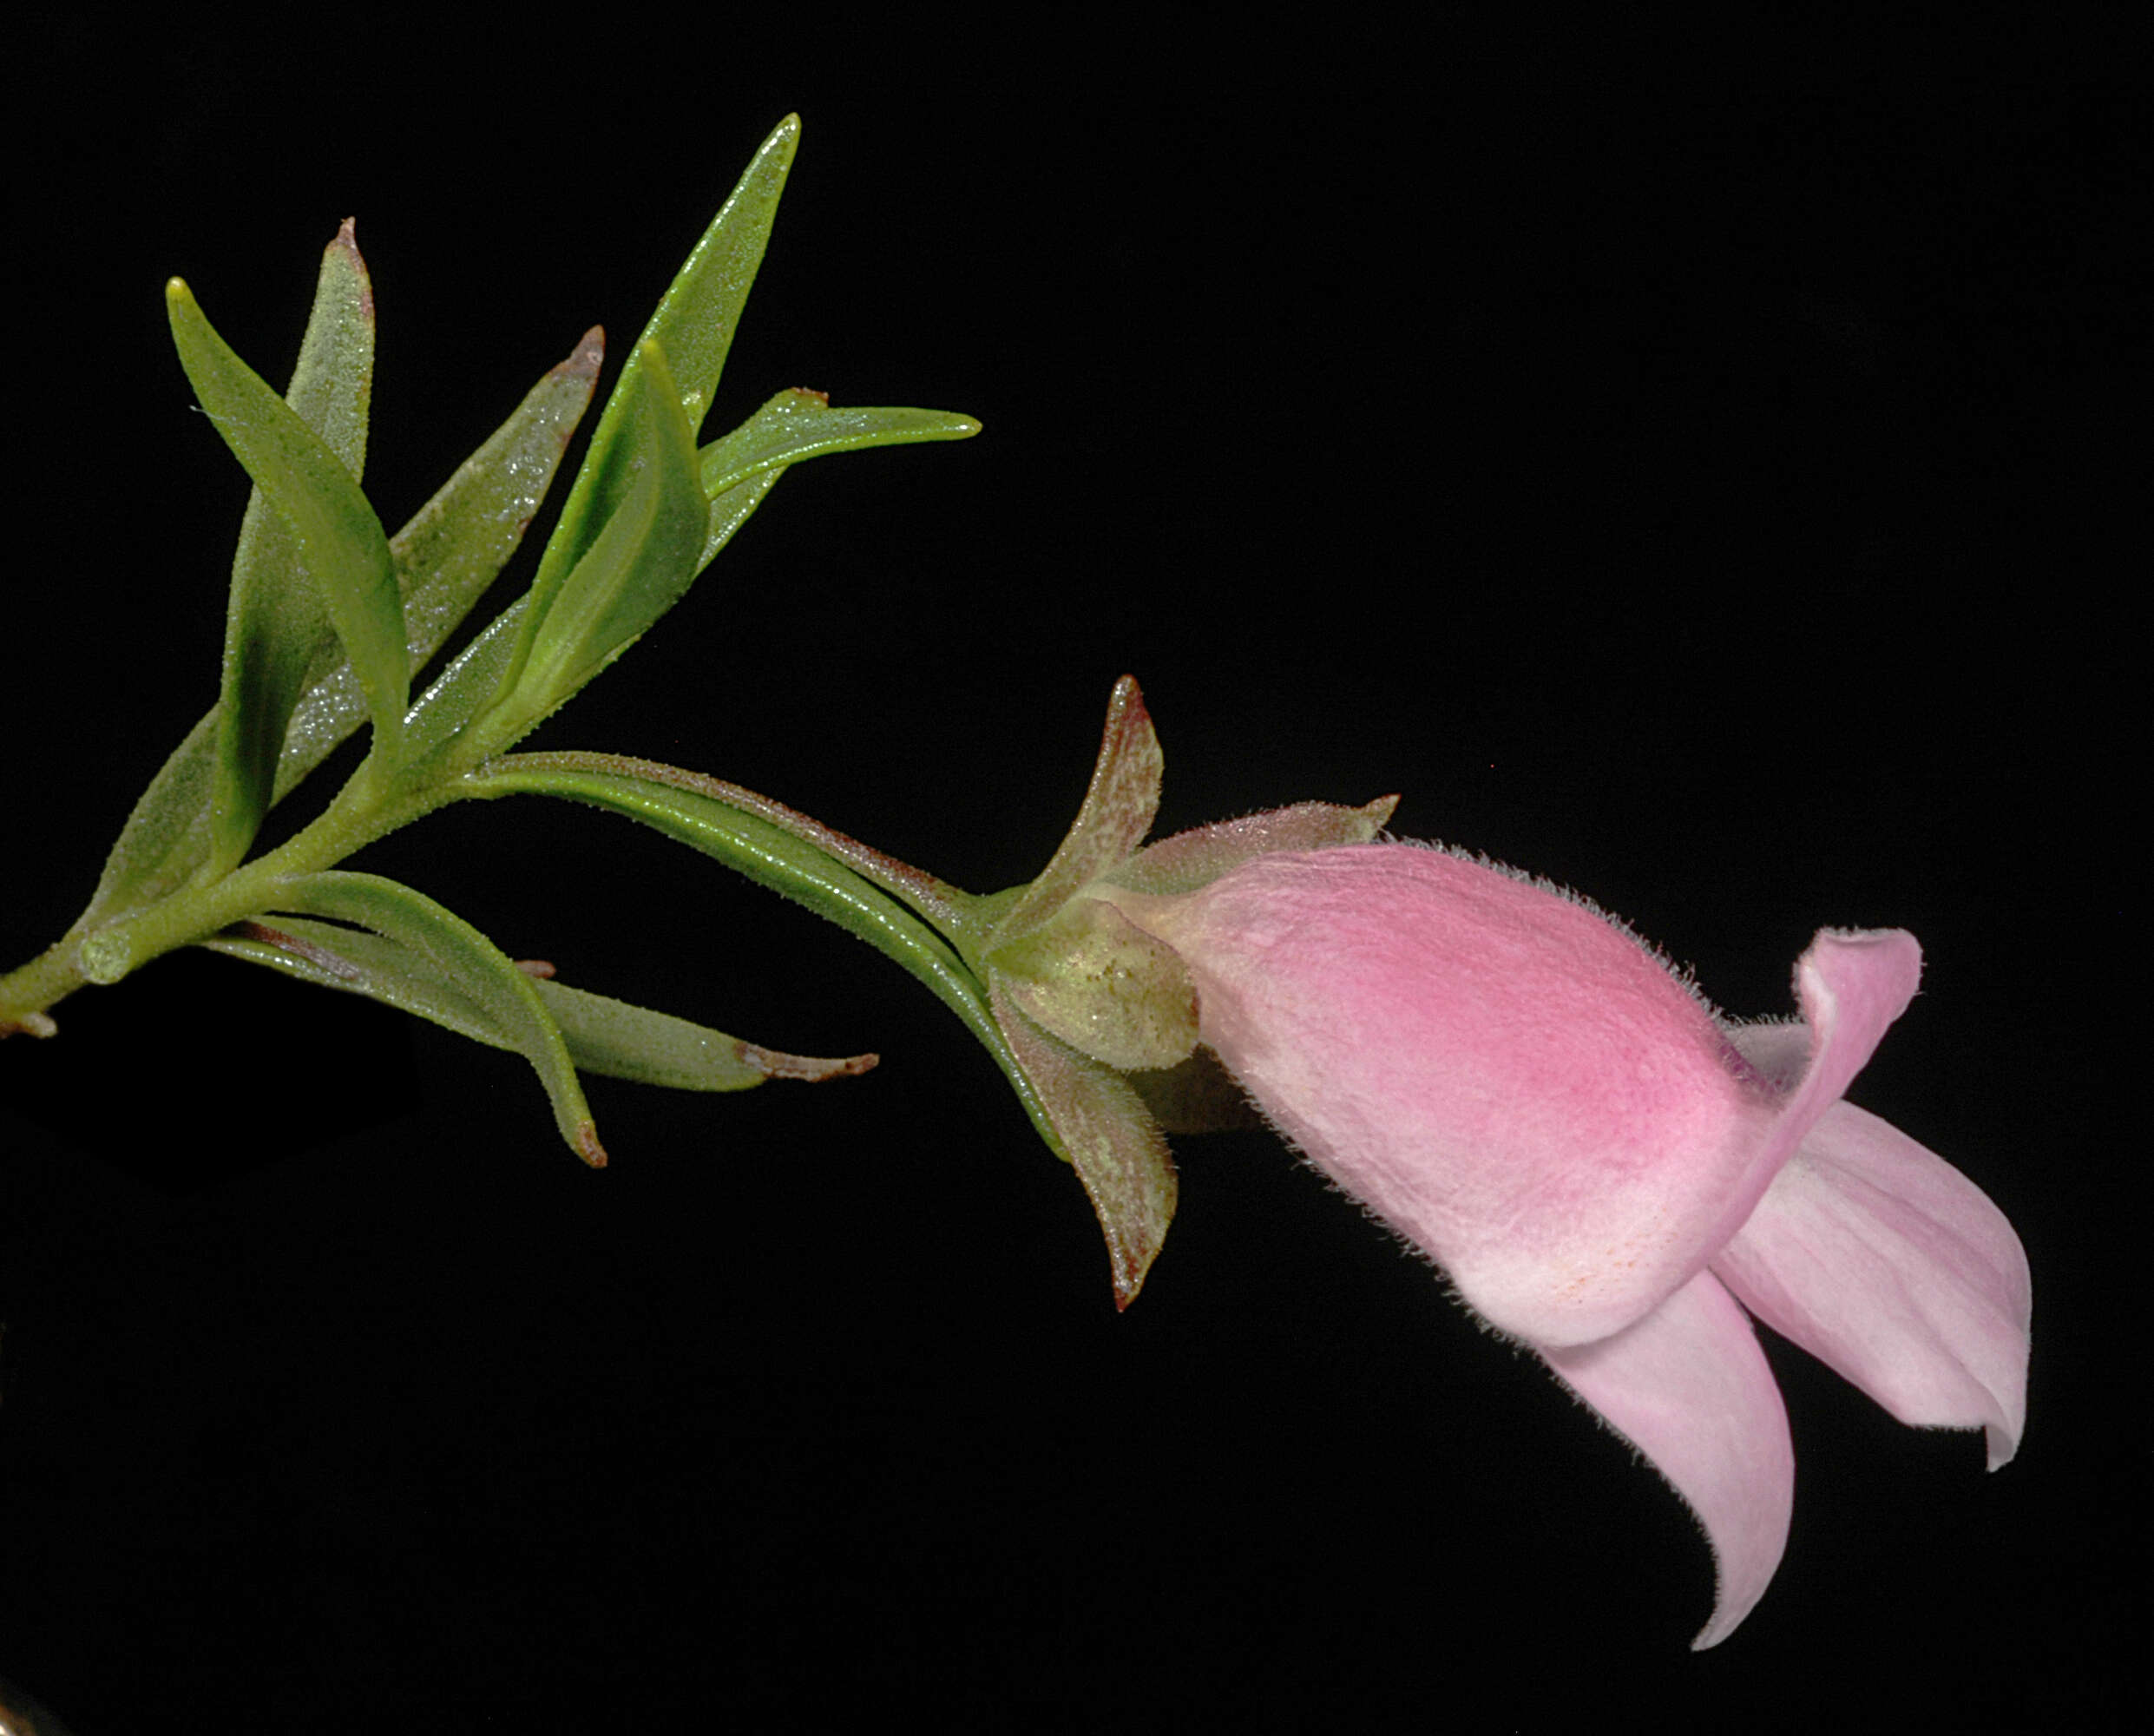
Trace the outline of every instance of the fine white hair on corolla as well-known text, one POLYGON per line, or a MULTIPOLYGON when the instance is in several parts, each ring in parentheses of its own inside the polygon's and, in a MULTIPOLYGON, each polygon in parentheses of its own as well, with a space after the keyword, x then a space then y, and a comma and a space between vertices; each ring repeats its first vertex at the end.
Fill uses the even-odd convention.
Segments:
POLYGON ((1917 991, 1921 949, 1904 930, 1821 930, 1796 966, 1796 1020, 1737 1023, 1630 928, 1565 888, 1455 849, 1388 842, 1259 856, 1187 894, 1094 891, 1181 958, 1196 986, 1201 1037, 1286 1139, 1334 1183, 1428 1255, 1477 1318, 1526 1346, 1675 1486, 1704 1529, 1718 1569, 1716 1609, 1698 1645, 1724 1640, 1763 1595, 1783 1551, 1792 1508, 1793 1456, 1784 1410, 1750 1320, 1761 1318, 1912 1424, 1985 1429, 1993 1469, 2011 1457, 2022 1427, 2032 1294, 2024 1253, 2005 1216, 1958 1171, 1880 1119, 1843 1101, 1845 1090, 1917 991))

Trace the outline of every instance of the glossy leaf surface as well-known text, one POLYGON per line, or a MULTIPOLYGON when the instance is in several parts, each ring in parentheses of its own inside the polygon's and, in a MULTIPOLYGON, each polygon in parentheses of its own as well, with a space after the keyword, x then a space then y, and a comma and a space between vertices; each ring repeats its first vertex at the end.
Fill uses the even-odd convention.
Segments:
POLYGON ((982 986, 942 938, 910 911, 830 856, 765 821, 711 797, 626 775, 526 769, 513 754, 483 767, 465 780, 476 797, 535 794, 589 805, 638 820, 841 925, 904 967, 954 1011, 995 1058, 1049 1147, 1068 1161, 1054 1122, 989 1009, 982 986))
MULTIPOLYGON (((105 864, 90 913, 138 907, 183 884, 215 849, 227 865, 243 855, 266 808, 283 722, 305 671, 301 648, 335 644, 334 630, 315 591, 291 582, 298 556, 290 529, 257 488, 250 494, 233 561, 220 704, 189 733, 138 800, 105 864), (220 746, 227 773, 219 789, 220 746)), ((313 303, 286 402, 358 477, 363 470, 370 404, 374 324, 371 285, 348 219, 324 254, 313 303)))
POLYGON ((547 617, 533 635, 529 658, 510 707, 516 714, 542 717, 557 707, 672 607, 693 581, 706 533, 709 509, 699 480, 693 440, 662 352, 648 342, 638 347, 638 367, 614 395, 629 400, 617 443, 636 482, 549 605, 547 617))
POLYGON ((826 393, 791 388, 767 400, 745 424, 702 448, 698 457, 706 495, 715 496, 762 470, 834 452, 896 444, 964 438, 977 433, 981 424, 972 418, 939 411, 888 406, 831 407, 826 393))
POLYGON ((637 483, 638 457, 624 441, 625 425, 640 399, 637 385, 646 343, 657 345, 668 359, 676 404, 689 431, 690 444, 708 408, 765 246, 798 138, 798 120, 791 115, 767 138, 660 302, 610 396, 529 591, 531 602, 506 673, 508 686, 518 683, 559 593, 624 505, 637 483))
MULTIPOLYGON (((595 327, 568 358, 542 378, 509 417, 389 542, 404 603, 408 654, 414 676, 436 654, 516 548, 558 470, 561 457, 589 401, 601 354, 595 327)), ((108 858, 87 919, 123 913, 174 891, 207 862, 212 849, 213 804, 221 710, 215 707, 199 720, 138 801, 108 858)), ((315 651, 286 728, 272 790, 272 805, 284 798, 365 719, 365 701, 325 612, 312 615, 315 651)), ((425 714, 435 746, 450 735, 443 701, 454 695, 467 716, 491 695, 506 659, 503 643, 482 687, 466 662, 463 679, 446 691, 439 682, 409 713, 408 727, 425 714)), ((270 526, 282 522, 265 506, 270 526)))
POLYGON ((299 625, 308 589, 318 593, 357 675, 384 761, 397 760, 410 681, 401 603, 386 536, 345 463, 221 340, 180 279, 167 285, 167 306, 175 345, 203 408, 292 534, 299 562, 279 571, 262 567, 236 576, 224 702, 226 753, 222 771, 258 823, 266 807, 289 711, 317 648, 299 625))
MULTIPOLYGON (((698 1092, 746 1089, 772 1077, 819 1080, 858 1074, 874 1064, 873 1055, 831 1059, 785 1055, 667 1014, 565 985, 522 966, 561 1033, 576 1070, 698 1092)), ((430 957, 384 935, 282 916, 271 924, 252 924, 206 942, 206 946, 321 986, 372 997, 496 1048, 516 1051, 519 1046, 481 1003, 463 990, 430 957)))
MULTIPOLYGON (((415 676, 432 660, 515 553, 545 497, 569 441, 590 402, 603 355, 603 334, 593 327, 569 356, 542 377, 506 421, 454 473, 389 543, 403 602, 409 672, 415 676)), ((273 799, 280 799, 364 720, 365 702, 350 663, 333 639, 309 671, 306 688, 292 713, 279 766, 273 799)))
POLYGON ((274 910, 345 921, 391 941, 411 954, 438 1007, 451 1011, 459 1002, 470 1009, 470 1034, 516 1050, 529 1061, 548 1092, 560 1131, 571 1149, 595 1167, 606 1161, 565 1040, 533 979, 470 924, 409 886, 378 876, 333 870, 294 878, 281 884, 274 910))

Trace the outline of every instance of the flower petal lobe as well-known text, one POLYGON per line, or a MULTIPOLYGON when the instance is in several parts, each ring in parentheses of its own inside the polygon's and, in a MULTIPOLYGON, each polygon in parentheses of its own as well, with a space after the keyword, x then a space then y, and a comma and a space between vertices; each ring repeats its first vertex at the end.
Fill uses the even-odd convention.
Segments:
POLYGON ((1866 1391, 1900 1422, 1918 1425, 1986 1429, 1990 1470, 2012 1458, 2024 1427, 2031 1310, 2031 1280, 2024 1249, 2004 1214, 1972 1181, 1908 1136, 1871 1114, 1841 1101, 1821 1119, 1711 1268, 1750 1312, 1866 1391))
POLYGON ((1717 1582, 1715 1611, 1692 1647, 1705 1649, 1725 1640, 1762 1596, 1783 1554, 1791 1515, 1794 1463, 1784 1407, 1752 1327, 1726 1289, 1709 1272, 1694 1277, 1657 1310, 1624 1331, 1596 1344, 1541 1351, 1553 1371, 1652 1463, 1697 1516, 1714 1554, 1717 1582))

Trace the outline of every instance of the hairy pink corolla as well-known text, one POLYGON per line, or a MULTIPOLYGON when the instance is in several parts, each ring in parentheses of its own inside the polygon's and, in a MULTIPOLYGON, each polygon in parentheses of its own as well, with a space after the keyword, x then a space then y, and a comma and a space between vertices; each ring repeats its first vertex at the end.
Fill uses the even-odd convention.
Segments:
POLYGON ((1785 1548, 1794 1465, 1783 1407, 1748 1316, 1761 1318, 1912 1424, 1986 1429, 1993 1470, 2013 1456, 2023 1424, 2031 1293, 2025 1255, 2004 1214, 1957 1170, 1842 1095, 1917 989, 1921 952, 1904 931, 1821 932, 1795 970, 1800 1023, 1725 1023, 1653 953, 1598 911, 1543 884, 1431 846, 1376 844, 1258 856, 1193 891, 1162 897, 1097 883, 1088 891, 1179 956, 1196 985, 1199 1034, 1272 1122, 1327 1176, 1434 1259, 1482 1318, 1525 1344, 1659 1470, 1696 1513, 1717 1559, 1717 1601, 1698 1647, 1724 1640, 1761 1596, 1785 1548))

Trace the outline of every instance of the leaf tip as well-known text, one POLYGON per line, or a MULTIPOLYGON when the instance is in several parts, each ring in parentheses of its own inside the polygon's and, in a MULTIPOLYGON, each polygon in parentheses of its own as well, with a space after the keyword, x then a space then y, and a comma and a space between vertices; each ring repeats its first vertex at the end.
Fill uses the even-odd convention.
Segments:
POLYGON ((594 325, 583 334, 572 353, 553 371, 565 378, 588 380, 594 379, 601 371, 604 357, 605 336, 603 326, 594 325))
POLYGON ((590 1167, 596 1169, 607 1167, 608 1161, 607 1154, 599 1141, 594 1121, 586 1120, 578 1123, 575 1130, 573 1143, 577 1154, 590 1167))
POLYGON ((879 1065, 879 1055, 872 1053, 835 1058, 804 1056, 765 1049, 743 1041, 738 1046, 740 1061, 770 1077, 815 1082, 835 1078, 857 1076, 879 1065))
MULTIPOLYGON (((40 1039, 49 1038, 56 1034, 57 1023, 47 1014, 41 1011, 31 1011, 6 1018, 0 1018, 0 1041, 15 1035, 23 1035, 40 1039)), ((867 1057, 871 1063, 875 1057, 867 1057)))

